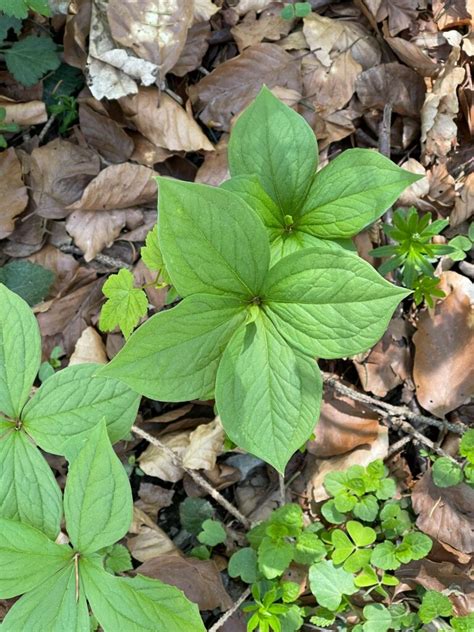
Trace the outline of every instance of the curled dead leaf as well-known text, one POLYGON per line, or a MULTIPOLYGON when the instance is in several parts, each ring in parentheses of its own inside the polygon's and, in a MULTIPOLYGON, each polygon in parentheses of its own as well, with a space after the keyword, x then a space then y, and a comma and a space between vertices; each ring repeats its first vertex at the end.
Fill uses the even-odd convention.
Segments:
POLYGON ((21 164, 13 148, 10 148, 0 153, 0 198, 2 202, 0 209, 0 240, 8 236, 14 231, 15 225, 15 217, 21 214, 25 209, 28 203, 28 196, 27 189, 22 180, 22 169, 21 164))
POLYGON ((45 103, 39 100, 35 100, 27 102, 18 102, 5 96, 0 96, 0 107, 5 108, 5 117, 3 120, 4 123, 14 123, 24 127, 41 124, 46 122, 48 118, 45 103))
POLYGON ((194 70, 200 66, 203 58, 208 49, 209 45, 208 41, 211 32, 211 28, 209 22, 198 22, 189 29, 184 47, 176 63, 172 69, 172 74, 181 77, 194 70))
POLYGON ((109 162, 116 163, 126 162, 131 156, 133 152, 134 146, 133 140, 128 135, 117 123, 107 116, 97 111, 88 105, 84 103, 79 105, 79 117, 80 127, 88 144, 92 147, 109 162))
POLYGON ((104 344, 98 332, 92 326, 88 326, 82 333, 80 337, 77 341, 73 352, 69 361, 69 366, 77 364, 88 363, 92 363, 103 364, 107 363, 107 357, 104 344))
POLYGON ((229 136, 223 133, 216 146, 214 152, 206 154, 205 158, 198 171, 195 178, 195 182, 207 184, 214 186, 218 186, 230 177, 227 154, 228 154, 228 142, 229 136))
POLYGON ((174 553, 179 550, 168 536, 147 514, 134 505, 133 512, 133 520, 129 532, 137 535, 131 537, 127 537, 127 544, 131 554, 136 559, 141 562, 146 562, 146 561, 168 553, 174 553))

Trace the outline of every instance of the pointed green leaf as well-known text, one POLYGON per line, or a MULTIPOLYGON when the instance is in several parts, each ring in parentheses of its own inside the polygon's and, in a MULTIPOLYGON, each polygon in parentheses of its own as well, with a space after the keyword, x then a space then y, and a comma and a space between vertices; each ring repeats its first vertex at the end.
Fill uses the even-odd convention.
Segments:
POLYGON ((406 187, 418 180, 421 176, 405 171, 377 152, 366 149, 349 149, 338 156, 317 174, 302 208, 297 223, 298 228, 313 235, 326 238, 351 237, 381 216, 395 201, 406 187))
POLYGON ((31 526, 11 520, 0 519, 0 598, 10 598, 26 592, 40 585, 52 575, 62 569, 72 560, 73 552, 69 546, 55 544, 45 535, 31 526))
POLYGON ((130 485, 124 468, 113 450, 108 437, 105 423, 101 422, 89 432, 88 440, 70 467, 64 495, 64 507, 67 531, 74 547, 83 554, 94 552, 102 548, 113 544, 127 532, 132 520, 132 499, 130 485))
POLYGON ((27 400, 41 361, 41 345, 39 329, 36 319, 29 307, 21 298, 0 284, 0 412, 13 418, 18 417, 24 405, 27 400))
POLYGON ((229 164, 231 175, 236 176, 257 174, 264 188, 285 214, 293 214, 303 202, 315 173, 318 156, 317 142, 313 131, 303 118, 273 95, 267 88, 263 87, 256 99, 251 103, 239 117, 233 128, 229 144, 229 164))
POLYGON ((288 342, 305 353, 324 358, 335 358, 353 355, 369 348, 382 336, 398 303, 411 292, 386 282, 369 264, 353 254, 325 241, 324 246, 295 253, 282 260, 270 270, 263 291, 265 312, 288 342))
POLYGON ((238 197, 220 189, 205 185, 159 178, 159 215, 158 232, 160 245, 169 275, 178 292, 182 297, 199 292, 210 294, 232 294, 251 298, 258 295, 269 265, 269 248, 267 236, 263 225, 255 213, 238 197))
POLYGON ((136 417, 140 401, 140 397, 121 382, 96 375, 102 365, 90 364, 81 364, 68 367, 56 373, 45 382, 26 406, 22 414, 22 419, 25 429, 35 440, 42 449, 54 454, 65 455, 70 460, 75 456, 87 439, 89 431, 103 418, 106 422, 110 439, 113 443, 127 436, 136 417))
POLYGON ((110 275, 104 284, 102 290, 107 299, 101 310, 99 324, 101 331, 112 331, 118 326, 127 340, 132 332, 137 326, 141 318, 146 315, 148 307, 148 299, 143 289, 139 288, 135 288, 133 274, 124 267, 116 274, 110 275))
POLYGON ((8 612, 1 626, 2 632, 17 632, 21 630, 31 632, 89 632, 90 628, 90 618, 82 582, 78 588, 78 599, 76 603, 76 582, 74 565, 71 561, 68 566, 53 575, 33 590, 22 597, 8 612))
POLYGON ((15 430, 12 426, 10 431, 5 432, 0 438, 0 514, 2 518, 13 519, 31 525, 44 533, 53 540, 58 536, 62 512, 62 495, 53 473, 43 457, 24 432, 15 430))
POLYGON ((222 183, 220 188, 235 194, 247 203, 248 206, 255 211, 260 218, 267 229, 278 229, 282 232, 284 225, 284 213, 263 188, 257 175, 250 175, 246 176, 236 176, 222 183))
POLYGON ((352 575, 341 568, 336 568, 332 562, 324 560, 310 567, 309 572, 309 576, 310 588, 320 605, 331 610, 336 610, 341 603, 343 595, 351 595, 358 591, 354 584, 352 575))
POLYGON ((132 632, 148 632, 152 630, 162 630, 168 632, 206 632, 197 607, 188 601, 182 592, 173 586, 166 585, 157 580, 150 579, 139 575, 132 579, 112 576, 86 558, 80 561, 80 570, 84 582, 87 598, 98 621, 105 632, 116 632, 120 630, 132 632))
POLYGON ((235 297, 223 297, 212 295, 201 294, 187 297, 173 309, 162 312, 152 317, 136 331, 121 351, 100 371, 99 375, 115 377, 145 396, 163 401, 184 401, 201 397, 209 397, 213 394, 218 364, 224 349, 234 332, 245 320, 247 311, 245 304, 235 297))
POLYGON ((259 314, 256 320, 236 332, 226 348, 217 372, 216 391, 216 403, 224 428, 229 436, 237 445, 262 458, 282 473, 292 454, 308 439, 318 419, 322 388, 322 383, 318 367, 314 361, 299 354, 288 346, 269 320, 263 314, 259 314))

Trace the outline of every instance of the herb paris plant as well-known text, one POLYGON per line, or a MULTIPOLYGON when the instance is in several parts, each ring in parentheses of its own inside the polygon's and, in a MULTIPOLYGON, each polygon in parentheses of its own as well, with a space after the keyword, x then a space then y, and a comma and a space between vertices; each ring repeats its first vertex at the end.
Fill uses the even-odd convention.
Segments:
POLYGON ((236 124, 230 156, 234 169, 246 171, 247 152, 254 157, 247 167, 258 171, 266 190, 254 178, 239 180, 252 186, 252 197, 220 188, 159 178, 159 240, 164 262, 172 283, 183 300, 176 308, 153 316, 131 338, 111 363, 99 373, 118 378, 143 395, 163 401, 179 401, 214 396, 225 429, 232 441, 283 471, 291 455, 307 440, 318 417, 322 388, 321 377, 313 357, 330 358, 349 356, 369 348, 381 337, 398 302, 410 292, 387 283, 368 263, 327 239, 350 236, 375 219, 413 178, 373 152, 356 153, 339 168, 330 165, 314 177, 317 151, 314 135, 302 119, 264 90, 250 110, 262 107, 272 115, 262 120, 254 135, 260 137, 260 147, 254 146, 251 135, 236 124), (283 221, 291 214, 293 235, 299 235, 297 240, 281 235, 287 229, 281 225, 278 254, 292 253, 282 259, 274 254, 272 267, 268 232, 261 220, 261 208, 276 207, 283 221), (276 133, 281 129, 290 130, 284 138, 276 133), (329 176, 319 176, 329 169, 329 176))

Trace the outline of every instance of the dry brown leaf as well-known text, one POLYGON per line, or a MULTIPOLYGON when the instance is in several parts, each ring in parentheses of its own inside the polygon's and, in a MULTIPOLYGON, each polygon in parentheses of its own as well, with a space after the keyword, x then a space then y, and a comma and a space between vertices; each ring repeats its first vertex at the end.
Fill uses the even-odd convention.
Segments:
POLYGON ((138 534, 133 537, 127 537, 127 545, 132 556, 140 562, 145 562, 149 560, 165 554, 178 552, 177 548, 165 532, 156 525, 154 521, 147 516, 142 510, 134 506, 133 511, 133 521, 128 533, 133 533, 138 534))
POLYGON ((223 134, 216 146, 214 152, 206 154, 205 158, 198 171, 195 178, 195 182, 207 184, 218 187, 221 183, 230 178, 227 155, 228 151, 228 143, 229 137, 227 134, 223 134))
POLYGON ((473 22, 474 6, 471 0, 451 0, 447 3, 446 0, 433 0, 433 8, 434 18, 440 30, 444 30, 464 26, 472 26, 473 22))
POLYGON ((2 243, 2 254, 17 258, 27 257, 40 250, 44 243, 46 235, 46 221, 37 214, 28 214, 16 223, 15 229, 7 238, 7 242, 2 243))
POLYGON ((285 20, 279 16, 280 8, 275 11, 267 11, 262 13, 258 20, 255 12, 249 12, 241 22, 230 29, 240 53, 247 47, 259 44, 263 39, 274 41, 279 40, 282 35, 286 35, 291 25, 291 21, 285 20))
POLYGON ((426 472, 413 488, 412 499, 414 511, 418 514, 417 523, 418 528, 442 544, 448 545, 461 553, 468 554, 474 553, 474 489, 465 483, 461 483, 453 487, 445 488, 436 487, 432 479, 431 472, 426 472))
POLYGON ((404 116, 418 118, 423 104, 425 92, 425 85, 423 79, 413 70, 401 64, 395 62, 386 64, 381 64, 363 72, 356 82, 356 90, 358 98, 366 109, 375 108, 383 110, 385 104, 390 104, 393 111, 404 116))
POLYGON ((47 144, 33 150, 30 160, 30 174, 33 196, 36 206, 36 213, 44 217, 52 219, 60 219, 66 217, 70 212, 65 208, 80 198, 85 187, 100 171, 100 160, 95 151, 78 146, 58 138, 47 144))
POLYGON ((385 40, 396 54, 399 59, 423 76, 431 77, 437 74, 439 67, 434 60, 433 60, 423 51, 421 47, 414 43, 398 37, 385 37, 385 40))
POLYGON ((96 150, 102 156, 108 161, 114 163, 119 163, 127 161, 132 155, 134 148, 134 143, 130 136, 113 120, 97 111, 85 103, 79 105, 79 114, 80 128, 88 144, 96 150))
POLYGON ((78 210, 72 212, 66 220, 66 228, 68 232, 73 238, 75 243, 84 253, 84 258, 86 262, 90 261, 106 247, 110 247, 123 228, 125 227, 127 219, 127 215, 126 211, 120 210, 115 211, 107 210, 99 212, 78 210))
POLYGON ((259 12, 265 8, 270 4, 272 0, 240 0, 235 8, 239 15, 243 15, 250 11, 255 11, 259 12))
POLYGON ((0 107, 5 108, 5 117, 3 120, 4 124, 13 123, 26 127, 41 124, 46 122, 48 118, 45 103, 39 100, 30 101, 25 103, 16 101, 0 94, 0 107))
POLYGON ((232 602, 224 587, 219 570, 213 560, 200 560, 190 557, 186 558, 180 555, 164 555, 149 560, 135 569, 140 574, 157 579, 177 587, 182 590, 190 601, 197 604, 200 610, 213 610, 217 608, 227 610, 232 606, 232 602))
POLYGON ((133 0, 126 2, 122 0, 109 0, 107 7, 107 17, 113 39, 127 49, 133 51, 138 58, 149 61, 159 69, 159 79, 162 80, 168 71, 174 66, 180 55, 185 43, 188 29, 192 25, 194 4, 188 0, 133 0))
POLYGON ((434 80, 431 90, 427 94, 421 112, 421 140, 423 156, 426 163, 431 161, 434 156, 446 156, 457 143, 457 127, 455 119, 459 109, 459 103, 456 92, 457 88, 465 78, 465 70, 458 65, 460 47, 453 47, 448 60, 438 77, 434 80))
POLYGON ((375 459, 384 459, 388 451, 388 430, 380 425, 377 439, 368 445, 360 446, 346 454, 325 459, 309 457, 304 474, 307 496, 317 502, 325 500, 329 497, 326 491, 323 484, 326 474, 331 471, 342 471, 355 464, 365 466, 375 459))
POLYGON ((369 352, 355 356, 353 361, 356 368, 362 385, 365 391, 369 391, 382 398, 391 390, 405 381, 411 375, 411 357, 409 345, 412 327, 402 318, 392 319, 386 332, 383 337, 369 352))
POLYGON ((380 428, 377 415, 362 404, 350 398, 337 393, 332 389, 327 389, 324 393, 320 417, 315 429, 315 439, 307 443, 308 452, 319 458, 327 458, 344 454, 362 445, 368 445, 377 439, 380 428))
MULTIPOLYGON (((140 456, 139 461, 140 468, 147 474, 166 481, 175 483, 182 479, 184 471, 170 455, 161 448, 154 445, 150 444, 140 456)), ((160 438, 160 442, 175 452, 181 458, 189 444, 189 431, 185 432, 171 433, 160 438)))
POLYGON ((318 140, 318 146, 320 151, 324 150, 332 143, 344 139, 355 131, 355 126, 354 121, 361 116, 360 105, 354 104, 354 98, 348 108, 332 113, 326 113, 322 116, 316 113, 304 113, 306 118, 312 127, 318 140))
POLYGON ((220 9, 210 0, 194 0, 194 7, 193 18, 195 23, 204 22, 209 20, 220 9))
POLYGON ((402 168, 412 173, 424 176, 423 178, 415 182, 402 192, 401 196, 399 197, 398 202, 401 206, 414 206, 423 211, 433 211, 434 209, 433 205, 429 202, 423 199, 429 194, 430 188, 430 184, 425 167, 414 158, 409 158, 402 166, 402 168))
POLYGON ((0 197, 2 201, 0 209, 0 240, 8 236, 14 231, 15 225, 15 217, 21 214, 25 209, 28 203, 28 193, 22 179, 22 166, 13 148, 10 148, 0 153, 0 197))
POLYGON ((171 97, 164 93, 160 95, 157 88, 141 88, 137 96, 121 99, 121 106, 125 114, 139 132, 156 146, 172 151, 198 151, 202 150, 213 151, 213 146, 204 134, 190 113, 181 106, 171 97))
POLYGON ((472 360, 474 356, 474 316, 473 309, 474 299, 473 284, 465 277, 453 272, 442 274, 442 288, 448 295, 445 299, 438 302, 433 310, 427 310, 421 313, 417 331, 412 339, 416 347, 413 373, 417 398, 423 408, 440 417, 468 402, 474 393, 474 373, 472 369, 472 360))
POLYGON ((87 59, 87 44, 90 28, 92 2, 75 2, 70 4, 70 13, 67 17, 66 21, 64 37, 64 59, 67 64, 82 70, 85 68, 87 59))
POLYGON ((180 56, 172 70, 172 74, 181 77, 201 66, 202 60, 208 49, 209 45, 208 41, 211 32, 211 28, 209 22, 198 22, 191 27, 188 32, 186 42, 180 56))
POLYGON ((253 100, 264 83, 270 89, 278 86, 295 90, 301 93, 300 61, 294 58, 276 44, 262 43, 247 49, 240 55, 221 64, 211 73, 196 84, 189 87, 189 94, 192 101, 196 106, 205 125, 229 131, 232 117, 240 111, 253 100))
POLYGON ((153 519, 155 518, 161 509, 171 505, 174 494, 174 490, 164 488, 156 484, 141 482, 138 494, 140 499, 135 502, 135 507, 143 511, 153 519))
POLYGON ((104 344, 98 332, 93 327, 89 326, 82 333, 76 344, 69 361, 69 366, 78 364, 91 363, 103 364, 107 363, 107 357, 104 344))
POLYGON ((212 423, 199 425, 189 436, 189 445, 182 455, 184 466, 194 470, 202 469, 207 470, 211 470, 215 467, 217 456, 223 452, 225 434, 218 416, 212 423))
POLYGON ((417 15, 418 0, 366 0, 366 5, 374 16, 376 21, 380 22, 384 20, 388 17, 389 29, 391 35, 395 35, 401 31, 409 28, 415 22, 417 15))
POLYGON ((450 226, 454 227, 471 218, 474 213, 474 173, 470 173, 466 178, 460 194, 455 200, 454 209, 450 216, 450 226))

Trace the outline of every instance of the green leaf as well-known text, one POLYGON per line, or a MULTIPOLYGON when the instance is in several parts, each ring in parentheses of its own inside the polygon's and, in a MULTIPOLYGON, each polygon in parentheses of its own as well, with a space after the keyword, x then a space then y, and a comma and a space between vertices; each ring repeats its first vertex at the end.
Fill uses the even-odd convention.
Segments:
POLYGON ((99 552, 99 554, 103 553, 105 555, 104 560, 104 566, 106 570, 113 574, 123 573, 123 572, 134 569, 130 553, 127 548, 123 545, 117 543, 99 552))
POLYGON ((310 588, 320 605, 334 611, 338 608, 342 600, 343 595, 351 595, 358 591, 354 584, 352 575, 341 568, 335 568, 334 563, 325 560, 311 566, 309 570, 309 576, 310 588))
POLYGON ((35 85, 47 71, 55 70, 60 64, 60 58, 57 52, 56 44, 48 37, 38 37, 31 35, 15 43, 3 52, 8 71, 23 85, 27 87, 35 85))
POLYGON ((124 267, 116 274, 110 275, 104 285, 102 290, 107 299, 101 310, 99 326, 102 331, 113 331, 118 325, 126 339, 129 338, 132 332, 137 326, 142 317, 146 315, 148 307, 148 299, 143 289, 134 287, 134 279, 132 273, 124 267))
MULTIPOLYGON (((11 17, 12 14, 6 15, 7 11, 3 7, 2 10, 3 14, 0 14, 0 42, 6 39, 10 29, 14 31, 15 34, 19 34, 21 30, 22 26, 21 20, 16 17, 11 17)), ((11 7, 14 7, 15 0, 12 0, 11 7)), ((0 115, 0 121, 3 120, 0 115)), ((18 1, 22 2, 22 0, 16 0, 18 1)))
POLYGON ((73 551, 69 546, 55 544, 45 535, 31 526, 11 520, 0 519, 0 598, 7 599, 34 589, 71 562, 73 555, 73 551))
POLYGON ((45 16, 50 16, 51 12, 49 8, 47 0, 2 0, 1 7, 1 11, 7 15, 16 17, 20 19, 26 18, 30 9, 45 16))
POLYGON ((27 400, 41 361, 41 343, 39 329, 36 319, 26 303, 18 296, 0 283, 0 412, 13 418, 17 418, 27 400))
POLYGON ((60 570, 16 602, 8 612, 1 626, 2 632, 18 632, 22 630, 32 632, 39 632, 43 631, 52 632, 88 632, 90 628, 88 609, 82 582, 80 582, 77 593, 79 601, 76 601, 76 581, 74 563, 69 563, 67 567, 60 570))
POLYGON ((214 511, 212 505, 206 499, 187 497, 180 505, 179 510, 180 520, 182 527, 192 534, 197 535, 201 530, 201 526, 205 520, 212 518, 214 511))
POLYGON ((371 551, 370 549, 358 549, 346 560, 343 566, 344 570, 353 574, 358 572, 365 567, 370 563, 371 551))
POLYGON ((334 623, 335 619, 335 613, 325 608, 321 607, 317 607, 314 611, 314 615, 310 617, 310 622, 317 626, 324 627, 329 627, 334 623))
POLYGON ((240 198, 220 189, 205 185, 159 178, 159 217, 158 232, 160 245, 169 275, 179 294, 183 297, 198 292, 209 294, 231 294, 250 299, 258 295, 268 269, 270 254, 267 236, 263 225, 256 215, 240 198))
POLYGON ((376 497, 372 495, 367 495, 362 498, 357 503, 352 510, 354 515, 358 518, 367 522, 372 522, 376 519, 378 512, 379 507, 377 501, 376 497))
POLYGON ((202 527, 202 532, 197 536, 199 541, 200 542, 209 546, 212 547, 225 542, 227 538, 226 532, 220 521, 215 520, 211 519, 208 519, 203 522, 202 527))
POLYGON ((354 580, 355 585, 358 587, 365 587, 376 586, 379 582, 379 580, 375 570, 370 566, 366 565, 363 570, 354 580))
POLYGON ((157 228, 156 226, 147 234, 146 239, 145 246, 141 248, 140 255, 147 268, 152 271, 159 272, 161 278, 165 283, 170 284, 171 282, 164 262, 163 257, 159 243, 157 228))
POLYGON ((140 397, 121 382, 96 375, 100 365, 92 364, 72 365, 56 373, 45 382, 26 406, 22 414, 22 419, 25 430, 31 435, 42 449, 54 454, 65 455, 70 460, 74 457, 87 440, 88 432, 95 427, 100 420, 104 419, 107 424, 107 430, 111 441, 115 442, 127 436, 136 417, 140 401, 140 397))
POLYGON ((64 507, 67 530, 73 546, 82 554, 92 553, 106 546, 112 545, 126 533, 132 521, 132 501, 131 490, 125 470, 112 448, 107 433, 105 422, 101 422, 89 432, 89 439, 70 467, 64 495, 64 507))
POLYGON ((280 576, 288 567, 292 561, 294 548, 290 543, 283 540, 275 541, 268 537, 265 537, 259 547, 258 552, 258 566, 260 570, 267 579, 273 579, 280 576))
POLYGON ((314 361, 299 354, 288 346, 269 320, 261 312, 255 321, 237 330, 225 350, 217 372, 216 389, 216 403, 224 428, 230 439, 242 448, 264 459, 282 473, 290 457, 309 437, 318 419, 322 388, 322 382, 318 367, 314 361))
POLYGON ((342 524, 346 519, 345 515, 337 510, 335 506, 335 501, 332 499, 322 505, 321 510, 323 517, 329 522, 333 524, 342 524))
POLYGON ((462 482, 463 478, 462 470, 460 466, 447 457, 439 457, 434 463, 431 469, 433 481, 438 487, 449 487, 454 486, 462 482))
POLYGON ((403 563, 408 563, 413 560, 419 560, 427 556, 431 550, 433 544, 431 538, 426 534, 419 532, 413 532, 404 536, 402 543, 398 546, 396 554, 397 558, 403 563))
POLYGON ((257 97, 239 117, 233 128, 229 144, 229 167, 232 176, 249 175, 257 174, 265 190, 285 214, 294 214, 303 203, 315 173, 318 156, 317 142, 313 131, 303 118, 273 95, 267 88, 263 87, 257 97))
POLYGON ((380 486, 378 490, 376 490, 376 497, 381 500, 387 500, 393 498, 396 492, 396 484, 393 478, 386 478, 380 481, 380 486))
POLYGON ((376 545, 372 551, 371 560, 371 564, 383 570, 394 570, 400 567, 400 563, 396 556, 397 547, 391 541, 386 541, 376 545))
POLYGON ((455 632, 471 632, 474 628, 474 612, 467 615, 460 617, 455 617, 451 618, 450 623, 455 632))
POLYGON ((338 494, 347 490, 347 486, 348 478, 346 471, 330 471, 326 475, 324 479, 324 486, 326 490, 331 496, 335 496, 338 494))
POLYGON ((53 540, 58 536, 62 514, 62 497, 60 489, 50 468, 38 450, 24 432, 15 430, 12 424, 11 430, 6 432, 0 439, 0 514, 2 518, 13 519, 31 525, 44 533, 53 540))
POLYGON ((205 396, 212 397, 218 365, 225 347, 238 327, 245 321, 246 315, 245 305, 235 297, 222 297, 209 294, 201 294, 187 297, 176 307, 153 316, 136 331, 124 347, 111 362, 100 370, 99 375, 114 377, 124 382, 136 391, 148 397, 162 401, 184 401, 205 396))
POLYGON ((31 306, 41 302, 47 295, 54 280, 54 274, 49 270, 41 266, 25 260, 26 261, 12 261, 0 269, 0 282, 17 294, 31 306))
POLYGON ((323 543, 316 534, 309 532, 303 532, 297 537, 294 555, 294 561, 300 564, 309 565, 318 562, 326 556, 327 551, 323 543))
POLYGON ((239 577, 246 583, 251 584, 257 580, 257 554, 251 547, 246 547, 235 552, 230 558, 227 571, 230 577, 234 578, 239 577))
POLYGON ((280 232, 284 224, 284 214, 279 207, 268 194, 261 185, 259 178, 255 175, 248 175, 246 176, 236 176, 222 183, 220 188, 235 194, 243 200, 249 207, 255 211, 267 229, 280 232))
POLYGON ((391 627, 392 621, 391 615, 388 609, 382 604, 374 603, 375 604, 370 604, 364 607, 363 614, 366 619, 365 623, 363 625, 364 632, 386 632, 391 627))
POLYGON ((80 560, 80 569, 83 579, 87 598, 97 619, 105 632, 116 632, 120 630, 133 630, 133 632, 148 632, 152 630, 162 630, 168 632, 206 632, 200 616, 197 606, 188 601, 182 592, 173 586, 166 585, 157 580, 150 579, 139 575, 132 579, 112 576, 95 564, 89 558, 80 560))
POLYGON ((377 152, 366 149, 349 149, 338 156, 317 174, 302 208, 297 223, 298 229, 316 236, 326 238, 350 237, 361 231, 364 227, 378 219, 393 203, 407 186, 420 179, 421 176, 405 171, 377 152))
POLYGON ((452 604, 448 597, 439 592, 430 590, 423 595, 422 603, 418 611, 418 615, 422 623, 428 624, 429 623, 439 616, 446 617, 452 615, 452 604))
POLYGON ((474 428, 465 432, 461 440, 459 448, 459 454, 467 459, 470 463, 474 463, 474 428))
POLYGON ((354 545, 349 538, 342 530, 337 529, 331 532, 331 539, 332 543, 335 548, 333 552, 331 557, 335 564, 339 565, 343 563, 351 554, 355 549, 354 545))
POLYGON ((362 547, 367 546, 375 542, 376 538, 376 532, 372 528, 364 526, 360 523, 356 521, 348 521, 346 527, 349 534, 354 542, 358 547, 362 547))
POLYGON ((388 283, 365 261, 327 241, 323 247, 305 250, 286 257, 273 267, 267 277, 264 290, 264 310, 288 342, 303 351, 324 358, 333 358, 353 355, 369 348, 383 335, 393 312, 398 304, 409 292, 388 283))

